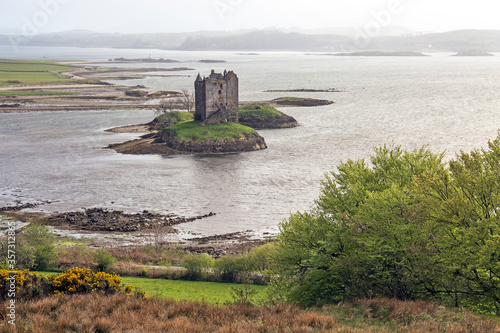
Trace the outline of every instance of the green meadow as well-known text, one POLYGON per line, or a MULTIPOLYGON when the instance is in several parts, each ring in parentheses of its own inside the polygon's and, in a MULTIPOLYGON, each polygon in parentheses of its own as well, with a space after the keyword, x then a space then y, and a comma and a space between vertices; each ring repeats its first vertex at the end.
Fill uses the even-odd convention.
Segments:
POLYGON ((72 84, 82 82, 82 80, 69 79, 66 75, 60 73, 74 71, 82 67, 50 61, 18 60, 0 60, 0 86, 37 85, 47 85, 72 84))
MULTIPOLYGON (((166 298, 175 300, 198 301, 203 301, 210 304, 215 304, 222 305, 235 300, 233 296, 233 289, 238 289, 245 288, 245 285, 236 283, 212 282, 197 281, 171 280, 158 278, 134 277, 120 276, 124 285, 131 285, 144 291, 147 296, 154 296, 160 298, 166 298)), ((253 298, 255 301, 264 300, 267 295, 267 285, 248 285, 248 287, 258 292, 253 298)), ((55 275, 61 273, 49 272, 38 272, 44 275, 55 275)))

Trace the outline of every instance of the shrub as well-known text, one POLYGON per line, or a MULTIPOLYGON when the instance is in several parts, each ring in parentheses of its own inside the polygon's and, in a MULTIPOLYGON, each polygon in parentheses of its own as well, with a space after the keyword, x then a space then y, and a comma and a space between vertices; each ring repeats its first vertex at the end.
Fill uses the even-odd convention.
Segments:
POLYGON ((246 269, 244 259, 241 257, 234 257, 228 256, 220 258, 215 264, 215 270, 220 276, 222 281, 231 282, 235 282, 239 273, 240 273, 246 269))
POLYGON ((264 271, 269 269, 271 263, 272 257, 276 251, 276 247, 274 243, 267 243, 265 244, 254 248, 245 256, 249 266, 250 266, 253 271, 264 271))
MULTIPOLYGON (((35 248, 29 245, 24 237, 18 236, 20 237, 16 237, 16 242, 15 257, 16 261, 15 266, 18 269, 28 269, 32 267, 35 263, 35 248)), ((3 269, 9 269, 8 256, 8 240, 6 237, 5 240, 1 242, 0 247, 0 267, 3 269)))
POLYGON ((48 277, 51 283, 52 291, 57 294, 71 294, 86 293, 98 291, 107 294, 112 294, 122 292, 130 291, 130 287, 125 287, 121 283, 121 279, 118 275, 105 273, 106 272, 95 272, 89 269, 75 267, 75 268, 70 269, 59 275, 48 277))
POLYGON ((34 253, 35 260, 33 268, 39 270, 45 270, 56 267, 58 262, 55 244, 55 236, 47 226, 33 224, 28 227, 25 234, 26 240, 29 246, 31 246, 34 250, 33 255, 34 253))
POLYGON ((7 297, 12 298, 14 292, 16 299, 30 300, 40 298, 50 294, 51 289, 49 280, 45 276, 35 273, 37 272, 31 273, 27 270, 21 271, 22 270, 9 271, 1 269, 0 272, 0 300, 5 300, 7 297))
POLYGON ((182 267, 184 267, 187 271, 187 278, 194 280, 198 280, 202 279, 205 275, 206 269, 214 266, 215 260, 210 256, 206 254, 200 255, 191 255, 182 263, 182 267))
POLYGON ((116 261, 116 260, 107 249, 99 249, 95 255, 95 258, 97 262, 97 270, 101 271, 105 271, 111 267, 116 261))
POLYGON ((7 297, 12 298, 12 292, 14 291, 16 299, 21 299, 25 301, 45 297, 54 294, 77 294, 97 292, 108 295, 120 293, 125 294, 131 294, 135 291, 135 296, 141 298, 146 295, 142 290, 136 289, 131 285, 125 286, 118 275, 101 272, 95 272, 89 269, 75 267, 66 271, 59 275, 47 276, 41 275, 36 272, 23 271, 17 270, 13 273, 6 270, 0 270, 0 301, 5 301, 7 297))

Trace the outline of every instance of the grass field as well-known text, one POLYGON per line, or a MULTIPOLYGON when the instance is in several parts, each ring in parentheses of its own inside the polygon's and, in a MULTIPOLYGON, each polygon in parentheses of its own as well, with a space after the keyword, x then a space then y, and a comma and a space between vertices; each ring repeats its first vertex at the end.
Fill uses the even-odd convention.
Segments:
MULTIPOLYGON (((176 300, 199 301, 204 301, 211 304, 218 304, 222 305, 228 302, 233 302, 232 292, 232 288, 244 288, 245 285, 233 283, 207 282, 191 281, 173 280, 133 277, 122 277, 123 282, 127 285, 131 284, 145 291, 147 296, 156 296, 160 298, 167 298, 176 300)), ((252 285, 248 287, 257 291, 259 293, 255 296, 255 300, 262 300, 266 297, 267 286, 259 285, 252 285)))
POLYGON ((48 61, 7 60, 0 60, 0 86, 25 85, 44 85, 71 84, 81 82, 81 80, 70 79, 61 73, 73 71, 77 70, 81 66, 76 66, 48 61))
MULTIPOLYGON (((161 298, 166 298, 176 300, 199 301, 203 301, 210 304, 217 304, 222 305, 228 302, 233 302, 232 288, 244 288, 244 285, 235 283, 208 282, 194 281, 172 280, 151 278, 139 277, 125 277, 121 276, 122 282, 126 285, 132 284, 135 288, 139 288, 143 290, 147 296, 155 296, 161 298)), ((261 285, 250 285, 249 287, 259 292, 254 298, 255 301, 263 300, 267 295, 267 286, 261 285)), ((50 275, 61 274, 53 272, 38 272, 41 274, 50 275)))
POLYGON ((199 126, 200 121, 193 121, 189 122, 185 122, 176 124, 163 130, 180 139, 187 141, 196 141, 200 142, 209 141, 220 141, 235 138, 245 137, 256 133, 254 129, 238 124, 231 122, 224 123, 213 125, 199 126))
POLYGON ((18 90, 9 90, 7 91, 0 91, 0 96, 34 96, 55 95, 75 95, 79 93, 73 92, 67 92, 47 91, 40 91, 22 90, 16 91, 18 90))

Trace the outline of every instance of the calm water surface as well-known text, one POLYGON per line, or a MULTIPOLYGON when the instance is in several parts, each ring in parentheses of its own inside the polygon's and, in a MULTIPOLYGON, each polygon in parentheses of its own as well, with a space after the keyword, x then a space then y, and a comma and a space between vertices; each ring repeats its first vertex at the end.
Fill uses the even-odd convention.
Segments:
POLYGON ((155 116, 151 111, 101 111, 0 114, 0 206, 19 200, 26 201, 49 200, 53 203, 39 207, 47 212, 76 210, 85 207, 105 207, 135 212, 146 210, 176 213, 189 216, 213 212, 218 215, 178 227, 185 233, 210 235, 251 229, 260 233, 277 231, 278 224, 292 212, 307 210, 317 197, 324 174, 349 158, 369 158, 374 146, 395 143, 411 150, 424 145, 437 152, 445 151, 450 159, 457 151, 485 147, 488 140, 494 138, 500 125, 500 57, 470 58, 451 57, 447 54, 434 54, 429 57, 355 57, 351 58, 279 52, 262 52, 259 56, 239 55, 233 52, 172 52, 153 50, 130 50, 51 48, 24 48, 13 54, 9 47, 0 47, 0 58, 31 58, 42 53, 52 59, 86 59, 97 62, 117 57, 161 57, 181 60, 181 64, 158 64, 165 67, 187 66, 195 70, 178 72, 186 77, 151 78, 118 82, 129 85, 144 84, 155 90, 176 90, 192 87, 196 73, 208 74, 211 68, 221 71, 227 68, 236 71, 240 80, 240 100, 266 100, 286 95, 331 99, 334 105, 311 108, 280 108, 295 117, 302 126, 292 129, 259 131, 265 138, 270 149, 257 152, 216 156, 186 156, 170 157, 122 155, 103 148, 109 144, 133 139, 138 135, 105 133, 104 128, 147 122, 155 116), (293 89, 297 88, 344 89, 343 93, 263 93, 268 89, 293 89), (219 64, 201 64, 199 59, 220 59, 228 62, 219 64))

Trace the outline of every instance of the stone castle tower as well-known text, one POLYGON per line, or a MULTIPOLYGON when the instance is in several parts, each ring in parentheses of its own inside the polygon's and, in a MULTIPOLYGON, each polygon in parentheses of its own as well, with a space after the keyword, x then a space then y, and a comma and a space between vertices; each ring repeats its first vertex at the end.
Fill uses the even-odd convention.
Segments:
POLYGON ((195 120, 201 120, 200 125, 213 124, 228 121, 238 123, 238 107, 239 103, 238 96, 238 78, 233 71, 224 71, 224 74, 216 73, 212 70, 210 76, 202 79, 199 73, 195 83, 195 120))

